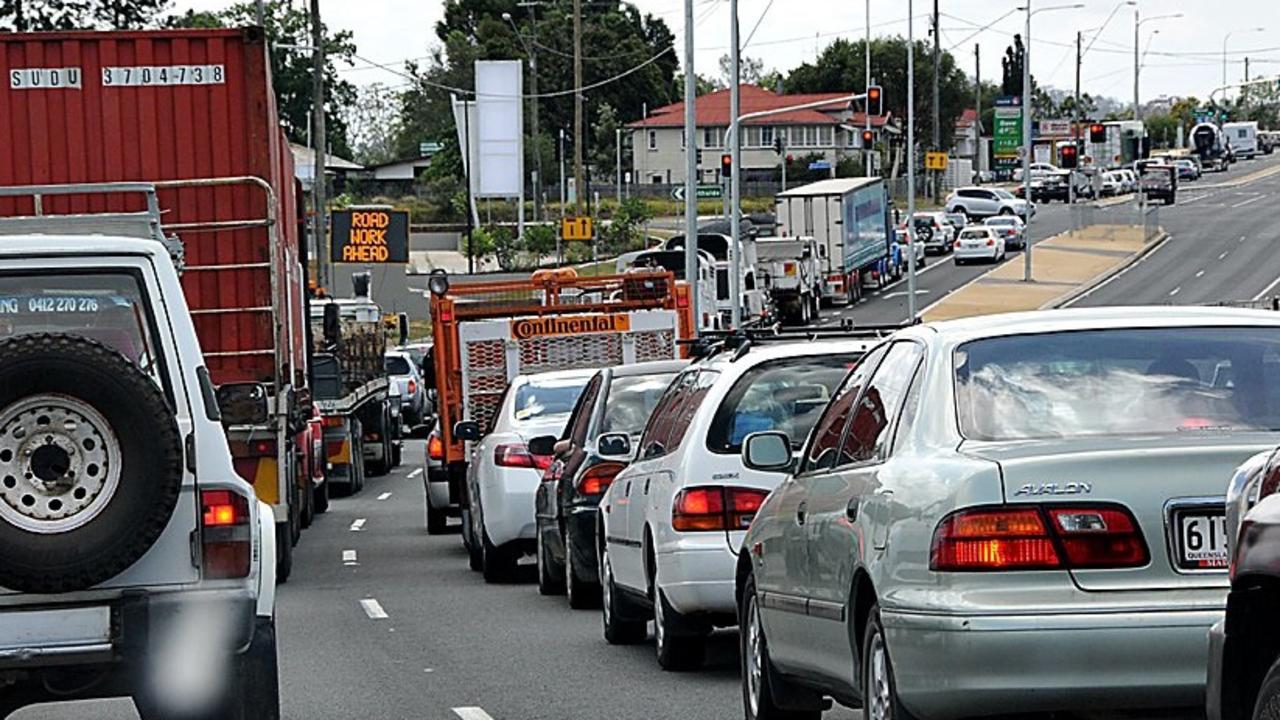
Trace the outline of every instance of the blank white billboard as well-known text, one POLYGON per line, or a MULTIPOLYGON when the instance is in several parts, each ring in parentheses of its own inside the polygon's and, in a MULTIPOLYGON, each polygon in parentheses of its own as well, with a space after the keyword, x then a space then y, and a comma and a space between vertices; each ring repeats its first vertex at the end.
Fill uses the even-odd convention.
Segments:
POLYGON ((523 65, 521 61, 475 61, 475 79, 477 96, 476 127, 472 128, 472 140, 476 149, 476 196, 485 198, 498 197, 521 197, 523 193, 523 65))

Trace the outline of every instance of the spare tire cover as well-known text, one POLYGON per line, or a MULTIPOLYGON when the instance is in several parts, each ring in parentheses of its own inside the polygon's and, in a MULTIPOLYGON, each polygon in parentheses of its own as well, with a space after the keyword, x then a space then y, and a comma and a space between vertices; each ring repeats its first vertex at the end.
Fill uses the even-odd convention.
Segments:
POLYGON ((160 387, 119 352, 95 340, 68 334, 29 334, 0 341, 0 587, 35 593, 59 593, 85 589, 115 577, 139 559, 155 542, 172 516, 182 483, 182 450, 174 413, 160 387))

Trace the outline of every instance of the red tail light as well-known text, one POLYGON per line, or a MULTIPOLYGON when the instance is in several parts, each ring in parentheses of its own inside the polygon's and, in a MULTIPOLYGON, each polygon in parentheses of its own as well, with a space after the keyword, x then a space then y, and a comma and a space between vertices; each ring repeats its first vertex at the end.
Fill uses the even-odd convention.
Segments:
POLYGON ((494 458, 495 464, 502 467, 532 468, 545 471, 550 465, 553 459, 549 456, 536 456, 529 453, 526 444, 502 444, 495 447, 494 458))
POLYGON ((994 246, 994 239, 990 238, 987 239, 986 245, 989 247, 994 246))
POLYGON ((1130 513, 1121 507, 1081 506, 1014 506, 959 511, 944 518, 934 533, 930 564, 932 570, 947 571, 1036 570, 1138 567, 1150 561, 1147 547, 1130 513))
POLYGON ((246 577, 250 570, 251 547, 250 518, 248 499, 230 490, 206 490, 201 493, 201 526, 203 575, 207 579, 222 579, 246 577))
POLYGON ((751 488, 725 487, 699 487, 683 490, 674 498, 672 524, 673 528, 678 531, 725 531, 746 530, 768 495, 768 491, 751 488))
POLYGON ((428 442, 427 448, 429 459, 438 460, 442 460, 444 455, 444 445, 440 435, 432 435, 428 442))
POLYGON ((276 442, 271 439, 261 439, 263 440, 241 441, 234 440, 227 442, 233 457, 239 458, 252 457, 272 457, 276 455, 276 442))
POLYGON ((578 480, 577 488, 580 494, 591 496, 603 495, 607 490, 618 473, 624 469, 625 465, 621 463, 607 462, 595 465, 586 470, 578 480))
POLYGON ((324 427, 341 427, 343 424, 343 420, 342 416, 327 416, 322 418, 322 423, 324 427))
POLYGON ((412 395, 416 394, 417 390, 417 385, 416 380, 410 379, 407 384, 408 395, 412 395))
POLYGON ((957 239, 954 243, 954 247, 956 248, 960 248, 961 246, 961 242, 958 240, 957 239))

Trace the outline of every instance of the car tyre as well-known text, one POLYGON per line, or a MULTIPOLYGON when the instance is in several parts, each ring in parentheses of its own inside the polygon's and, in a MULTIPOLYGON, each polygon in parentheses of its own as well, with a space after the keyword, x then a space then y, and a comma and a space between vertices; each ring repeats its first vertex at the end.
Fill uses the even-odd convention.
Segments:
POLYGON ((598 583, 586 582, 579 579, 579 575, 574 560, 574 552, 567 532, 564 537, 565 556, 564 571, 564 578, 565 592, 570 608, 577 610, 592 609, 598 607, 600 603, 600 587, 598 583))
POLYGON ((706 655, 706 635, 702 628, 688 628, 692 623, 671 607, 660 587, 655 587, 654 592, 655 647, 659 666, 666 671, 688 671, 697 669, 702 666, 706 655))
POLYGON ((276 569, 277 583, 282 584, 286 583, 291 575, 293 564, 293 543, 291 539, 291 528, 289 522, 276 523, 277 565, 276 569))
POLYGON ((603 633, 606 641, 613 645, 623 645, 634 644, 644 641, 647 635, 647 622, 624 619, 621 615, 632 610, 620 594, 615 584, 607 546, 603 546, 601 550, 599 559, 601 576, 603 633))
POLYGON ((482 574, 486 583, 493 584, 509 582, 514 574, 517 565, 515 554, 507 548, 495 546, 488 537, 487 532, 482 527, 482 574))
POLYGON ((1255 720, 1280 720, 1280 658, 1277 658, 1268 671, 1261 684, 1251 716, 1255 720))
MULTIPOLYGON (((804 710, 790 710, 780 707, 774 694, 792 697, 801 693, 777 675, 769 658, 768 647, 759 613, 754 577, 749 575, 739 606, 740 652, 744 716, 746 720, 821 720, 822 709, 804 710)), ((817 698, 817 705, 822 705, 821 698, 817 698)))
MULTIPOLYGON (((447 513, 443 510, 438 510, 433 507, 431 503, 429 485, 427 489, 425 504, 426 510, 426 527, 428 535, 440 535, 445 533, 447 529, 447 513)), ((423 485, 428 485, 425 481, 423 485)))
POLYGON ((565 594, 564 577, 562 569, 556 566, 550 555, 543 538, 543 529, 537 528, 537 559, 538 589, 540 594, 548 596, 565 594))
POLYGON ((479 572, 483 570, 483 553, 479 543, 475 539, 469 510, 465 509, 461 511, 463 526, 463 544, 468 554, 468 563, 469 567, 472 571, 479 572))
POLYGON ((914 720, 913 716, 902 706, 897 695, 895 676, 885 640, 885 634, 881 623, 878 604, 873 604, 869 611, 863 640, 860 684, 863 701, 863 717, 867 720, 914 720))
POLYGON ((391 456, 391 463, 392 467, 398 467, 401 465, 403 457, 403 449, 402 444, 398 442, 392 443, 391 456))
POLYGON ((317 485, 313 484, 312 489, 314 513, 318 514, 323 514, 327 512, 329 508, 329 483, 327 478, 317 485))

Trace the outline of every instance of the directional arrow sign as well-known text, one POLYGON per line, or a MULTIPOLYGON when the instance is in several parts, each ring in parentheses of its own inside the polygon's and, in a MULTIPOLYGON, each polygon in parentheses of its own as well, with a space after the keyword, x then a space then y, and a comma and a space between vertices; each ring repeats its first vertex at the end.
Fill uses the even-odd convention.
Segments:
MULTIPOLYGON (((721 187, 717 185, 703 185, 697 187, 696 194, 698 200, 711 199, 719 199, 723 197, 723 191, 721 187)), ((686 195, 684 186, 677 186, 672 189, 671 195, 673 199, 677 201, 683 201, 686 195)))

